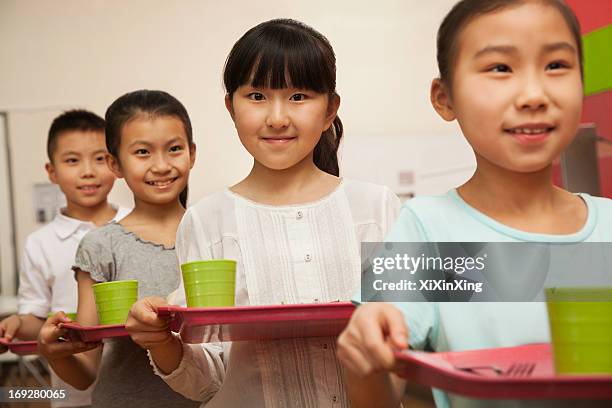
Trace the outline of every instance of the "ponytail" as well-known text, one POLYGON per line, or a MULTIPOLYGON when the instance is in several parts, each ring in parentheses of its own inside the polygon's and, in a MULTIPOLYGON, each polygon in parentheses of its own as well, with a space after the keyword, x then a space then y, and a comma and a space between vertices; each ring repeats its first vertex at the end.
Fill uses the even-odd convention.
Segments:
POLYGON ((339 177, 339 164, 337 154, 343 133, 343 126, 340 119, 337 115, 330 128, 323 133, 314 150, 313 157, 314 164, 321 170, 327 173, 339 177))
POLYGON ((188 192, 188 185, 186 185, 184 189, 181 192, 179 196, 179 201, 182 206, 186 209, 187 208, 188 192))

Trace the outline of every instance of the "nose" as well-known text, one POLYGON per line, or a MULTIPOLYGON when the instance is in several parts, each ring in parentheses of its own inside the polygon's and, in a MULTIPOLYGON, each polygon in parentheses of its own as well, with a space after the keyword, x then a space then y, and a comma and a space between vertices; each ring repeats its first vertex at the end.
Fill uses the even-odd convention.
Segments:
POLYGON ((162 153, 159 153, 154 156, 151 171, 155 173, 165 173, 170 172, 171 168, 170 164, 166 155, 162 153))
POLYGON ((90 160, 81 160, 82 167, 81 165, 81 178, 91 178, 95 177, 96 173, 95 172, 95 167, 94 163, 90 160))
POLYGON ((516 99, 516 108, 519 110, 527 110, 536 111, 546 109, 550 101, 547 91, 541 78, 535 74, 531 74, 526 76, 521 89, 516 99))
POLYGON ((280 100, 274 100, 269 103, 268 107, 269 106, 266 118, 266 126, 276 129, 282 129, 288 127, 290 122, 289 116, 284 101, 280 100))

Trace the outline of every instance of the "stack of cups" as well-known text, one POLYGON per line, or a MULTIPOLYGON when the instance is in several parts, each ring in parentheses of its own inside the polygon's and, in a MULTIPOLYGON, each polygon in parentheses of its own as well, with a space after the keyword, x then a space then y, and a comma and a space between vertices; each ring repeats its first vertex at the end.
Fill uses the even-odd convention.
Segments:
POLYGON ((550 288, 546 289, 547 306, 550 324, 554 360, 556 372, 560 374, 584 374, 603 373, 612 374, 612 287, 578 287, 576 288, 550 288))
POLYGON ((230 260, 208 260, 185 263, 181 265, 187 303, 187 307, 223 307, 234 306, 235 302, 235 285, 236 261, 230 260))
POLYGON ((94 294, 100 325, 110 325, 125 324, 131 306, 136 302, 138 295, 138 280, 125 280, 123 281, 114 281, 95 284, 93 286, 94 294))

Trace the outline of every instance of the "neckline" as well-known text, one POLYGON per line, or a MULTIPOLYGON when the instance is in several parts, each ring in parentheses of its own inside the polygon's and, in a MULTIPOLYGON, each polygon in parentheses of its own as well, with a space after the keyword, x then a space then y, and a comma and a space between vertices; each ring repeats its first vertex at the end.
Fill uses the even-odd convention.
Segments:
POLYGON ((340 178, 340 181, 336 187, 331 191, 317 200, 300 203, 284 205, 275 205, 260 203, 243 196, 230 190, 230 188, 226 188, 224 192, 231 197, 244 202, 253 207, 271 210, 276 210, 280 211, 285 210, 292 210, 298 208, 302 208, 315 207, 330 199, 344 189, 345 182, 346 178, 340 178))
POLYGON ((120 231, 124 234, 130 236, 136 240, 144 244, 150 245, 156 247, 161 248, 164 250, 175 250, 176 244, 170 247, 168 247, 163 244, 157 243, 152 241, 146 240, 142 238, 135 233, 125 228, 123 225, 116 221, 114 221, 108 225, 117 225, 120 231))
POLYGON ((535 242, 572 243, 584 241, 592 232, 596 224, 597 213, 595 204, 593 205, 591 198, 588 194, 582 193, 577 194, 584 202, 587 208, 587 217, 586 221, 580 230, 570 234, 556 234, 534 233, 521 230, 508 226, 492 218, 473 207, 462 198, 456 189, 452 189, 447 194, 454 202, 471 216, 480 222, 494 229, 503 234, 522 241, 535 242))

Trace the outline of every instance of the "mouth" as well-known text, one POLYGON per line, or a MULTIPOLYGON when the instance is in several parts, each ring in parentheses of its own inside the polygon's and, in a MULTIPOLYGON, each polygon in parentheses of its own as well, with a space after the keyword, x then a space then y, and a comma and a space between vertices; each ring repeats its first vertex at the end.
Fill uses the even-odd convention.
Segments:
POLYGON ((546 140, 555 129, 555 127, 549 124, 543 123, 539 123, 537 124, 528 124, 520 125, 516 127, 508 128, 504 129, 504 133, 505 132, 516 138, 519 142, 528 144, 529 143, 533 143, 540 142, 546 140))
POLYGON ((145 181, 145 183, 151 186, 162 189, 167 187, 174 183, 178 178, 179 177, 173 177, 175 178, 171 178, 159 180, 155 180, 145 181))
POLYGON ((86 194, 92 194, 96 193, 101 186, 100 184, 89 184, 91 185, 86 185, 78 186, 77 189, 85 193, 86 194))
POLYGON ((268 143, 275 144, 282 144, 290 142, 298 138, 295 136, 274 136, 272 137, 262 137, 261 139, 266 142, 268 143))

